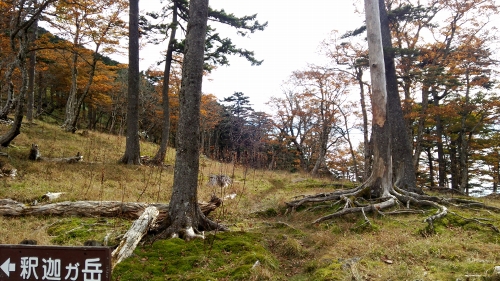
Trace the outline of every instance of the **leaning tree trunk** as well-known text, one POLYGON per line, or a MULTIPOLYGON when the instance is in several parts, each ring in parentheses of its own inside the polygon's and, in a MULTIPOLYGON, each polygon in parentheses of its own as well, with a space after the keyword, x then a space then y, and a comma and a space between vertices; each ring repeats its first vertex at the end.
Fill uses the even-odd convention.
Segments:
POLYGON ((97 66, 97 62, 99 59, 97 54, 99 47, 96 47, 95 52, 94 50, 93 61, 91 67, 91 69, 89 75, 89 79, 81 96, 77 99, 73 109, 73 113, 70 120, 66 120, 67 124, 69 124, 66 129, 66 130, 71 132, 74 133, 77 129, 77 125, 81 108, 86 97, 89 95, 91 86, 92 86, 94 77, 95 77, 95 71, 97 66))
POLYGON ((189 20, 187 28, 185 52, 182 74, 182 82, 179 97, 180 106, 179 123, 177 133, 177 143, 173 190, 170 205, 168 219, 165 225, 166 229, 160 236, 161 238, 180 237, 187 239, 201 236, 195 233, 200 231, 218 229, 226 229, 205 217, 196 203, 197 197, 199 162, 199 147, 198 143, 200 131, 200 108, 203 72, 205 39, 208 15, 208 0, 191 0, 189 10, 189 20))
POLYGON ((137 165, 140 164, 140 145, 138 131, 138 118, 139 80, 139 4, 139 0, 130 0, 129 25, 129 59, 128 82, 128 94, 127 117, 126 147, 125 154, 121 159, 121 163, 137 165))
POLYGON ((177 25, 177 2, 173 2, 172 28, 168 45, 163 79, 162 102, 163 111, 162 130, 161 139, 159 149, 154 158, 153 161, 158 164, 162 164, 165 158, 167 150, 169 137, 170 133, 170 117, 169 98, 168 94, 170 83, 170 76, 175 40, 177 25))

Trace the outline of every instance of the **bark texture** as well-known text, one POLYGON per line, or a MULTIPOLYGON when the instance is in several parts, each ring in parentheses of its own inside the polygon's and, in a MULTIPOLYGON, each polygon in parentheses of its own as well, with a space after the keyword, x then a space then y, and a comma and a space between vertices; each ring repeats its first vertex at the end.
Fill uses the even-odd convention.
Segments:
POLYGON ((394 184, 401 189, 408 190, 421 193, 421 191, 416 185, 416 177, 415 168, 412 161, 413 157, 412 149, 409 140, 409 135, 404 118, 399 94, 395 63, 394 62, 394 53, 392 49, 392 43, 389 25, 389 21, 384 0, 379 0, 380 21, 382 42, 384 53, 385 72, 388 108, 387 114, 390 123, 391 149, 395 180, 394 184))
POLYGON ((367 34, 369 49, 369 59, 372 88, 372 107, 373 115, 372 119, 373 151, 374 155, 372 173, 366 184, 372 188, 371 194, 376 197, 384 197, 388 195, 392 185, 391 139, 390 124, 387 119, 387 94, 385 78, 385 66, 381 34, 381 25, 379 15, 378 0, 365 0, 365 5, 367 29, 367 34))
POLYGON ((196 203, 197 197, 199 162, 200 111, 205 42, 208 14, 208 0, 191 0, 189 10, 189 20, 187 29, 184 62, 183 67, 181 88, 179 96, 180 106, 179 120, 176 143, 176 157, 173 188, 166 229, 159 238, 181 237, 189 240, 200 231, 224 228, 205 217, 196 203))

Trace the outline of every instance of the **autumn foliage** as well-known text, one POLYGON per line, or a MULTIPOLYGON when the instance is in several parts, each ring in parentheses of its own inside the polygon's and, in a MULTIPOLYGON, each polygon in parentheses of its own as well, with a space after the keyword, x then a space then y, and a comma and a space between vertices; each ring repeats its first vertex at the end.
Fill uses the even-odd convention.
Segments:
MULTIPOLYGON (((397 0, 387 2, 397 76, 407 130, 410 136, 418 182, 421 187, 451 187, 465 193, 477 185, 490 186, 496 191, 500 180, 498 120, 499 98, 496 85, 495 32, 488 20, 498 14, 498 8, 494 1, 450 1, 430 0, 421 2, 397 0)), ((233 95, 221 100, 218 93, 204 93, 201 100, 201 130, 200 145, 203 154, 214 159, 269 169, 303 170, 314 175, 359 182, 368 176, 371 168, 370 113, 371 85, 368 78, 369 73, 367 48, 363 27, 346 34, 335 32, 320 45, 325 58, 324 65, 311 65, 292 73, 284 83, 282 93, 273 93, 268 103, 273 112, 254 112, 250 99, 236 89, 233 95)), ((94 130, 125 135, 127 79, 127 66, 109 58, 125 50, 120 41, 128 33, 122 15, 127 12, 127 3, 120 0, 108 0, 99 2, 81 2, 44 1, 45 8, 35 17, 39 22, 35 40, 24 42, 21 33, 13 33, 13 19, 20 13, 28 22, 32 17, 20 1, 0 1, 0 89, 1 107, 13 116, 13 101, 20 96, 26 76, 22 64, 30 61, 28 54, 36 53, 33 91, 28 91, 34 98, 35 117, 64 125, 68 118, 68 106, 73 108, 74 125, 68 125, 71 130, 94 130), (9 70, 20 56, 25 62, 9 70)), ((159 142, 162 132, 163 70, 152 68, 140 73, 139 132, 145 141, 159 142)), ((179 92, 181 83, 182 41, 181 37, 177 42, 168 87, 170 126, 169 145, 174 147, 179 115, 179 92)), ((212 47, 221 49, 216 32, 211 30, 212 47)), ((207 60, 207 68, 216 72, 214 57, 207 60)), ((232 46, 227 50, 244 55, 246 50, 236 49, 232 46)), ((145 27, 166 31, 167 26, 159 25, 145 27)), ((266 25, 254 25, 256 31, 266 25)), ((221 14, 210 14, 220 20, 221 14)), ((169 13, 162 18, 167 22, 169 13)), ((227 60, 221 57, 219 64, 227 60)))

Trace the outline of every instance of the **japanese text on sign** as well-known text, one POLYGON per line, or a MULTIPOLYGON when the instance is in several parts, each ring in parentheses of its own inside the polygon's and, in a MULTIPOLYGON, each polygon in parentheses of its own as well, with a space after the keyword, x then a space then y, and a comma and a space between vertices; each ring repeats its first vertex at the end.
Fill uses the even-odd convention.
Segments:
POLYGON ((50 247, 28 246, 6 245, 0 245, 0 281, 7 280, 55 280, 59 281, 63 280, 80 281, 103 281, 110 280, 110 261, 111 249, 104 247, 95 247, 91 248, 75 247, 50 247))

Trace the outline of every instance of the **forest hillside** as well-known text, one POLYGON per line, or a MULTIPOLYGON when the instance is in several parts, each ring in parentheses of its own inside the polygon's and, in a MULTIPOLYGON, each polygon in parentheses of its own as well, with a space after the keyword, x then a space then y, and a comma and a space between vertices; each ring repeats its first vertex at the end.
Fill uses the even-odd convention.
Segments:
MULTIPOLYGON (((305 212, 308 206, 288 211, 285 202, 305 196, 352 186, 322 178, 313 178, 306 174, 263 170, 212 161, 202 156, 199 177, 199 201, 208 201, 213 193, 224 200, 223 205, 210 214, 210 218, 230 227, 230 232, 205 233, 206 238, 186 242, 180 239, 161 240, 140 244, 132 257, 119 264, 113 271, 113 280, 499 280, 493 277, 494 267, 500 265, 500 233, 500 213, 494 208, 487 210, 473 206, 449 207, 450 215, 435 222, 434 232, 430 233, 424 219, 437 211, 431 207, 420 212, 392 215, 406 206, 398 206, 382 213, 353 214, 315 224, 311 221, 342 208, 333 202, 305 212), (206 184, 212 174, 224 174, 231 178, 231 184, 225 188, 213 187, 206 184)), ((173 150, 169 149, 165 167, 133 166, 117 164, 125 145, 125 137, 88 131, 66 133, 50 122, 37 121, 31 124, 23 124, 22 133, 3 152, 1 159, 4 175, 1 180, 0 199, 8 198, 27 204, 47 204, 43 194, 63 192, 54 202, 87 200, 159 203, 169 203, 173 179, 173 150), (79 152, 84 159, 76 163, 62 163, 50 161, 30 161, 28 157, 33 144, 37 144, 42 157, 53 158, 73 157, 79 152), (18 171, 14 177, 7 175, 14 168, 18 171)), ((82 246, 87 240, 95 240, 110 246, 116 245, 133 221, 125 218, 62 216, 32 216, 16 217, 0 216, 0 244, 17 244, 23 239, 34 239, 41 245, 82 246)), ((500 208, 500 195, 491 196, 475 199, 492 207, 500 208)), ((141 141, 141 155, 151 156, 157 151, 157 145, 141 141)), ((437 196, 457 196, 452 194, 433 194, 437 196)), ((1 131, 7 130, 7 125, 1 125, 1 131)))

